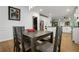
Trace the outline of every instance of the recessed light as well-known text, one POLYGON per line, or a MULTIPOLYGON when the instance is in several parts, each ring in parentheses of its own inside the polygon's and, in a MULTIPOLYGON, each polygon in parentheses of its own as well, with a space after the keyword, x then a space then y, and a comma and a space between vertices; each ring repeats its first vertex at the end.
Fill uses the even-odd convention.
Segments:
POLYGON ((70 9, 65 10, 68 12, 70 12, 70 9))
POLYGON ((40 11, 43 11, 43 9, 40 9, 40 11))

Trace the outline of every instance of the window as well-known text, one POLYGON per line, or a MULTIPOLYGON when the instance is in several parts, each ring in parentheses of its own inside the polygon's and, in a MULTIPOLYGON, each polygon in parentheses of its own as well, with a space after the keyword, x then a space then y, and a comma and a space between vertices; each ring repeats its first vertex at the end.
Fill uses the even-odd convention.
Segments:
POLYGON ((70 26, 70 22, 68 21, 66 21, 65 24, 65 26, 70 26))

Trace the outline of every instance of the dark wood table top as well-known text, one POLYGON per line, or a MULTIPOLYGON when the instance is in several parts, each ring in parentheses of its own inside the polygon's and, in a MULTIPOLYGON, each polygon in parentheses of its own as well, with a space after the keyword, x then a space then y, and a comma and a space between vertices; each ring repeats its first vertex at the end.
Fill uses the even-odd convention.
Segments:
POLYGON ((54 32, 48 31, 42 31, 30 32, 26 32, 26 31, 22 34, 29 37, 30 38, 34 38, 46 35, 52 34, 54 32))
POLYGON ((50 35, 51 35, 50 43, 51 42, 53 42, 53 32, 47 31, 42 31, 30 32, 25 31, 23 34, 25 36, 29 38, 30 38, 31 42, 31 51, 35 52, 33 51, 35 51, 36 41, 41 39, 42 38, 46 37, 50 35))

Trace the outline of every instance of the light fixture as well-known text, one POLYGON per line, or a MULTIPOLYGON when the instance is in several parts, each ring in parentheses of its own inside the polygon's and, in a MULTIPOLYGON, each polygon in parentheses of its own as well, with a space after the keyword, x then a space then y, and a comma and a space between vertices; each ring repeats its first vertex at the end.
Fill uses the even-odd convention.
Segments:
POLYGON ((40 9, 40 11, 43 11, 43 9, 40 9))
POLYGON ((70 9, 66 9, 67 12, 70 12, 70 9))
POLYGON ((29 6, 29 11, 33 8, 36 6, 29 6))

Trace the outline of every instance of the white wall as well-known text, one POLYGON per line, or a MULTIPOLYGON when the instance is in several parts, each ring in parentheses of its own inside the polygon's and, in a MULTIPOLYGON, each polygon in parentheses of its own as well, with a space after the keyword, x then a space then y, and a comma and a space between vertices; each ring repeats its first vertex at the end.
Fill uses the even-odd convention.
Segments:
POLYGON ((55 38, 56 31, 56 27, 49 27, 48 26, 47 31, 53 31, 53 35, 55 35, 53 37, 55 38))
MULTIPOLYGON (((44 22, 44 31, 45 29, 46 31, 45 26, 51 26, 51 22, 50 24, 51 18, 50 17, 46 18, 48 17, 40 16, 40 19, 39 20, 43 20, 44 22)), ((40 22, 41 21, 39 21, 39 22, 40 22)))
POLYGON ((37 17, 37 26, 38 26, 37 30, 41 29, 39 27, 39 13, 31 11, 30 12, 30 17, 32 20, 32 25, 33 23, 33 16, 37 17))
POLYGON ((65 26, 64 23, 66 22, 62 21, 59 23, 59 26, 65 26))
MULTIPOLYGON (((18 7, 21 11, 21 17, 20 21, 16 21, 10 20, 8 18, 8 6, 1 6, 0 9, 0 41, 4 41, 8 39, 13 39, 13 32, 12 27, 15 26, 25 26, 27 28, 32 28, 32 20, 30 15, 29 14, 29 7, 27 6, 16 6, 17 9, 18 7)), ((14 5, 14 7, 15 7, 15 6, 14 5)))

